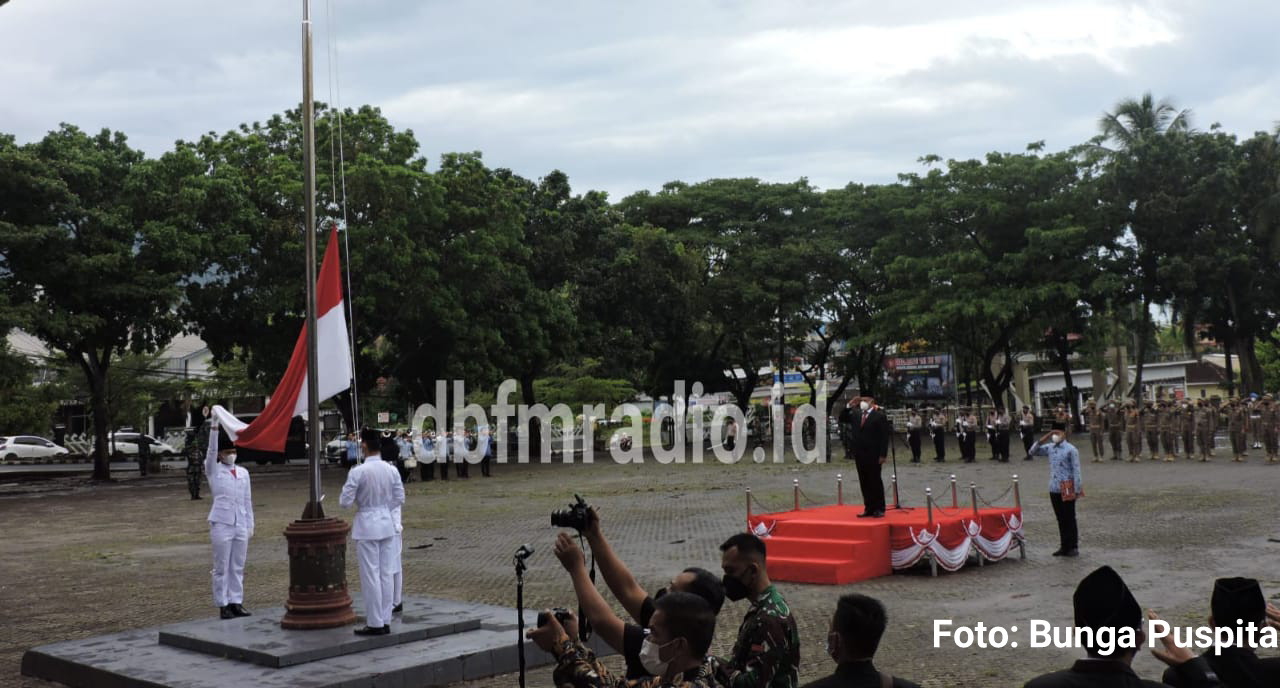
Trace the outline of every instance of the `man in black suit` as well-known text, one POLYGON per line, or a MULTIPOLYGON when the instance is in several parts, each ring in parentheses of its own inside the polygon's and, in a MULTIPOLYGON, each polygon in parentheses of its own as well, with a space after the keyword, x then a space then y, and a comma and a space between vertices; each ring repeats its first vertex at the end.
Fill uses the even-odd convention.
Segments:
POLYGON ((850 401, 852 416, 850 426, 850 445, 857 470, 864 504, 864 512, 858 516, 876 518, 884 516, 886 506, 883 482, 881 478, 881 467, 887 459, 892 430, 889 420, 883 411, 875 405, 875 400, 868 395, 850 401))
MULTIPOLYGON (((1142 609, 1119 575, 1110 566, 1102 566, 1084 578, 1076 589, 1073 599, 1075 627, 1082 629, 1112 629, 1118 640, 1123 629, 1133 633, 1133 647, 1124 647, 1117 641, 1114 647, 1104 647, 1098 643, 1099 634, 1094 639, 1094 643, 1085 647, 1089 658, 1079 660, 1069 669, 1039 676, 1026 683, 1024 688, 1159 688, 1165 684, 1139 678, 1130 666, 1139 649, 1146 644, 1145 625, 1142 609)), ((1176 646, 1171 634, 1162 638, 1163 649, 1152 649, 1152 654, 1172 668, 1183 688, 1219 688, 1221 684, 1204 658, 1195 656, 1190 649, 1176 646)), ((1146 619, 1159 619, 1151 611, 1146 619)))
MULTIPOLYGON (((1257 580, 1248 578, 1222 578, 1215 581, 1211 602, 1210 626, 1229 627, 1246 626, 1251 622, 1260 629, 1267 624, 1266 601, 1257 580)), ((1221 654, 1216 654, 1212 648, 1203 653, 1202 657, 1207 661, 1224 685, 1229 688, 1259 688, 1280 686, 1280 658, 1258 658, 1255 648, 1247 646, 1237 647, 1222 647, 1221 654)), ((1178 688, 1188 685, 1171 669, 1166 671, 1162 681, 1178 688)))
POLYGON ((835 674, 807 684, 802 688, 919 688, 915 683, 880 672, 873 664, 873 659, 887 625, 887 616, 884 606, 876 599, 856 593, 851 593, 840 597, 827 634, 827 654, 837 662, 835 674))

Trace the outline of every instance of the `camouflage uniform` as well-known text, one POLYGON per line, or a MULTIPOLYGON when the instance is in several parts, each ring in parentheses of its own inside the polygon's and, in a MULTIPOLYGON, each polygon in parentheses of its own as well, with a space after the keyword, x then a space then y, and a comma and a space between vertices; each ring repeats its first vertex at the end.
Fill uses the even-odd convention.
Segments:
POLYGON ((553 674, 554 685, 559 688, 714 688, 712 677, 713 668, 708 662, 671 682, 662 682, 660 677, 646 677, 629 680, 613 676, 599 662, 592 651, 577 641, 569 640, 562 645, 553 674))
POLYGON ((730 658, 718 661, 716 677, 718 683, 726 688, 796 688, 798 684, 798 667, 800 659, 800 640, 796 623, 788 605, 774 586, 770 585, 752 604, 741 625, 730 658))
POLYGON ((204 460, 208 442, 208 431, 209 425, 207 421, 188 441, 185 450, 187 463, 186 470, 187 485, 192 500, 200 499, 200 493, 201 485, 204 480, 204 460))

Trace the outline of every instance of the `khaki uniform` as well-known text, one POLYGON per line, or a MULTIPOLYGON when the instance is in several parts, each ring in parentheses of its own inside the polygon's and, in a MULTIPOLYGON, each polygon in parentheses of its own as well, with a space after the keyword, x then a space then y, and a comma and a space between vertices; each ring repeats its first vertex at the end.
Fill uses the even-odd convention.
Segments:
POLYGON ((1195 427, 1196 443, 1201 463, 1210 461, 1211 452, 1213 445, 1217 422, 1217 410, 1207 404, 1197 405, 1195 412, 1195 427))
POLYGON ((1105 431, 1105 421, 1103 412, 1091 402, 1082 413, 1088 426, 1093 454, 1093 462, 1101 462, 1105 453, 1104 449, 1105 431))
POLYGON ((1169 462, 1174 461, 1177 453, 1177 430, 1179 426, 1179 415, 1176 409, 1170 404, 1163 404, 1157 412, 1157 426, 1164 452, 1164 461, 1169 462))
POLYGON ((1112 451, 1112 460, 1120 460, 1122 448, 1122 440, 1125 427, 1125 417, 1122 410, 1113 406, 1109 406, 1104 416, 1107 431, 1112 451))
POLYGON ((1159 432, 1157 414, 1157 408, 1153 405, 1147 405, 1142 412, 1142 423, 1145 433, 1150 460, 1159 460, 1159 432))
POLYGON ((1193 459, 1195 455, 1196 425, 1195 419, 1196 415, 1196 407, 1187 404, 1180 411, 1180 429, 1183 451, 1186 455, 1187 459, 1193 459))
POLYGON ((1247 410, 1242 404, 1234 403, 1226 409, 1228 435, 1230 440, 1234 462, 1242 462, 1247 448, 1247 435, 1249 419, 1247 410))
POLYGON ((1276 462, 1280 441, 1280 408, 1274 403, 1263 402, 1260 407, 1259 415, 1264 448, 1269 463, 1276 462))
POLYGON ((1142 445, 1142 417, 1137 407, 1129 407, 1125 413, 1125 421, 1126 441, 1129 462, 1136 462, 1140 460, 1142 445))

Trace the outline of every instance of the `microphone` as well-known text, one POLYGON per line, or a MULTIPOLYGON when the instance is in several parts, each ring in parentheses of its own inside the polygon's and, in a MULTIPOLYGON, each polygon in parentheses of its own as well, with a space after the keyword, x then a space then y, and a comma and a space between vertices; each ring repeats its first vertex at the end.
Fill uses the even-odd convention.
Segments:
POLYGON ((528 544, 522 544, 515 553, 515 558, 522 560, 526 559, 534 553, 534 548, 528 544))

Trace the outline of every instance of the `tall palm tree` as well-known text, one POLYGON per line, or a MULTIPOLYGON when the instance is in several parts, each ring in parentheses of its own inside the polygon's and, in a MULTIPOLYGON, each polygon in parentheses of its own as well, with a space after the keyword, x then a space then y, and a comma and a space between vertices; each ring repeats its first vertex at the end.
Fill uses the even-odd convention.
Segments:
MULTIPOLYGON (((1190 132, 1190 109, 1178 109, 1165 98, 1157 102, 1149 91, 1138 98, 1128 98, 1119 102, 1111 112, 1104 113, 1099 122, 1100 136, 1096 140, 1106 155, 1113 159, 1131 152, 1143 142, 1157 136, 1176 135, 1190 132), (1110 143, 1112 148, 1104 148, 1101 143, 1110 143)), ((1136 396, 1141 396, 1145 357, 1153 329, 1150 308, 1155 295, 1156 286, 1154 264, 1157 256, 1147 253, 1148 249, 1144 229, 1131 224, 1129 228, 1137 242, 1139 264, 1143 266, 1140 277, 1141 311, 1137 336, 1137 348, 1133 389, 1136 396)), ((1153 189, 1146 189, 1136 193, 1134 198, 1126 199, 1136 211, 1153 189)), ((1160 228, 1149 228, 1156 232, 1160 228)))

